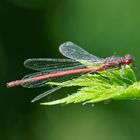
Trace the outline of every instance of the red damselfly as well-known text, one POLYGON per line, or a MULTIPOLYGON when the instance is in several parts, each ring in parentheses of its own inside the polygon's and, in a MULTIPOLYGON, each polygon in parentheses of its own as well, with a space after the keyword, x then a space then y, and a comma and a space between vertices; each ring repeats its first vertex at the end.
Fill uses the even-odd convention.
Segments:
MULTIPOLYGON (((38 72, 33 73, 26 75, 23 79, 14 81, 7 83, 7 87, 13 87, 21 85, 22 86, 26 88, 34 88, 46 86, 50 82, 62 82, 77 78, 87 73, 94 73, 102 71, 109 69, 118 69, 122 68, 121 78, 122 76, 126 65, 127 65, 131 64, 133 60, 132 56, 128 54, 123 57, 117 57, 115 56, 109 57, 105 59, 96 57, 96 56, 89 53, 84 50, 75 44, 71 42, 66 42, 62 44, 61 44, 59 48, 59 50, 62 54, 68 58, 69 59, 61 59, 55 58, 57 59, 49 58, 34 58, 25 60, 24 65, 25 67, 38 71, 38 72)), ((36 101, 63 87, 64 86, 60 85, 56 87, 41 94, 32 100, 32 102, 36 101)))

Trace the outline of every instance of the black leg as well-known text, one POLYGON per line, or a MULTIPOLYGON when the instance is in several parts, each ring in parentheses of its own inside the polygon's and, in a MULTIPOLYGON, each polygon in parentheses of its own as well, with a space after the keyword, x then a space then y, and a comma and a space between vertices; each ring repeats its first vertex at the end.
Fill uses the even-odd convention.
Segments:
POLYGON ((103 78, 110 80, 110 78, 106 76, 104 76, 98 72, 96 72, 98 71, 94 72, 94 74, 98 74, 99 75, 103 78))

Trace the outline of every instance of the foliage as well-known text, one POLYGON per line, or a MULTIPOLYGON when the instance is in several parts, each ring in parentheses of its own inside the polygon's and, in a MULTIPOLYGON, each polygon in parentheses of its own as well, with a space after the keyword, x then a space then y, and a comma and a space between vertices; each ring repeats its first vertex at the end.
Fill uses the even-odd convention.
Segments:
POLYGON ((41 105, 53 105, 65 103, 67 104, 70 103, 78 103, 83 102, 84 104, 87 103, 93 103, 102 101, 115 100, 125 100, 129 99, 130 100, 139 99, 140 97, 140 82, 137 82, 135 74, 131 68, 129 67, 127 67, 124 72, 123 75, 123 77, 119 76, 122 71, 121 69, 119 70, 106 71, 102 72, 99 74, 87 74, 76 79, 61 83, 54 82, 50 82, 51 85, 62 85, 65 87, 76 86, 80 87, 77 92, 67 96, 67 97, 53 101, 49 102, 41 103, 41 105))

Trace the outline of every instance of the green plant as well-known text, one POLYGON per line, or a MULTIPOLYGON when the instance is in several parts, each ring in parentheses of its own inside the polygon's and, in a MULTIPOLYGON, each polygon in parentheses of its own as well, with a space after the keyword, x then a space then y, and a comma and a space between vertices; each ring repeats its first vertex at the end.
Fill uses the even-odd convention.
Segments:
POLYGON ((140 97, 140 82, 137 82, 135 73, 133 71, 128 65, 123 74, 124 79, 120 75, 120 74, 122 70, 117 70, 100 72, 100 74, 88 74, 79 78, 66 82, 60 83, 55 82, 51 82, 48 84, 55 85, 62 85, 65 87, 78 86, 79 88, 77 92, 67 96, 67 97, 53 101, 49 102, 41 103, 41 105, 53 105, 65 103, 67 104, 70 103, 81 103, 79 102, 88 103, 92 103, 109 100, 130 100, 139 99, 140 97))

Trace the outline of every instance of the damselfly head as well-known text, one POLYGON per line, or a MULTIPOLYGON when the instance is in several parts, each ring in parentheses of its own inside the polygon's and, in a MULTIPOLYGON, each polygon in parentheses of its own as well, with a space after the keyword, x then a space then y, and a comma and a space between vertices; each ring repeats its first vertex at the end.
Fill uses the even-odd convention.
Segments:
POLYGON ((134 59, 130 54, 126 54, 128 55, 125 55, 124 60, 125 64, 129 65, 130 64, 134 61, 134 59))

